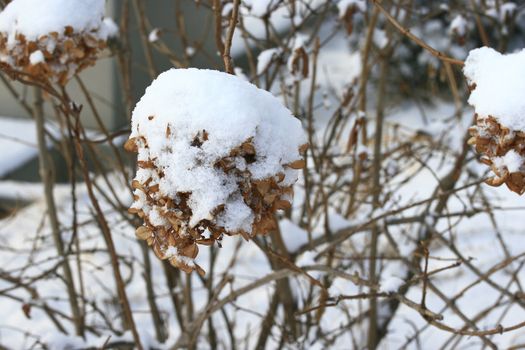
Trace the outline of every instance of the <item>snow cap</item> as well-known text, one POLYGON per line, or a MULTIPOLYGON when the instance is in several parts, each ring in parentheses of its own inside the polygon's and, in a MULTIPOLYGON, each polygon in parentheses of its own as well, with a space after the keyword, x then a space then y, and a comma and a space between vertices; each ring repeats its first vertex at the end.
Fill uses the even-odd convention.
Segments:
POLYGON ((134 181, 135 201, 130 210, 145 218, 145 228, 140 228, 140 237, 157 249, 159 258, 169 258, 176 267, 194 269, 186 258, 194 258, 197 251, 195 243, 209 244, 226 234, 241 234, 245 236, 268 232, 274 224, 273 211, 289 207, 292 197, 292 187, 304 162, 300 153, 307 141, 300 122, 276 97, 239 77, 217 71, 190 69, 170 69, 163 73, 146 89, 146 93, 137 104, 132 115, 132 131, 126 149, 138 152, 138 169, 134 181), (174 244, 178 249, 171 249, 174 244))
POLYGON ((470 51, 465 63, 464 72, 470 84, 475 84, 475 88, 472 92, 468 101, 475 109, 476 113, 481 117, 493 116, 504 126, 515 131, 525 131, 525 49, 511 54, 504 55, 487 46, 470 51))
POLYGON ((106 26, 111 23, 103 22, 105 4, 105 0, 12 0, 0 14, 0 32, 12 34, 22 34, 29 40, 36 40, 41 36, 46 35, 52 32, 62 33, 65 27, 69 26, 73 28, 75 32, 94 31, 100 31, 105 37, 99 39, 106 40, 108 34, 111 34, 112 30, 105 30, 106 26))

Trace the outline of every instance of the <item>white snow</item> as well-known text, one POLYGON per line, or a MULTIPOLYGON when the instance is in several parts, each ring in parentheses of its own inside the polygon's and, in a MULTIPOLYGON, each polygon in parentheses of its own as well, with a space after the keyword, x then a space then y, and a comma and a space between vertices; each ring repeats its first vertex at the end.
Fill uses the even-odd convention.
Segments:
POLYGON ((468 26, 468 23, 465 18, 461 15, 458 15, 451 21, 449 29, 450 33, 455 34, 461 37, 466 35, 468 26))
POLYGON ((239 67, 234 67, 234 74, 238 77, 244 80, 249 81, 248 77, 244 74, 243 69, 239 67))
POLYGON ((31 182, 23 182, 11 180, 2 180, 0 183, 0 198, 4 199, 8 199, 24 201, 32 201, 36 200, 41 199, 43 191, 42 183, 38 182, 33 183, 31 182))
POLYGON ((353 7, 359 11, 361 12, 365 12, 366 10, 366 1, 364 0, 340 0, 337 4, 338 9, 339 13, 339 17, 342 18, 345 16, 349 8, 353 7))
POLYGON ((251 8, 250 12, 253 16, 260 17, 264 16, 266 14, 275 7, 278 2, 277 0, 248 0, 247 3, 251 8))
POLYGON ((23 34, 28 40, 35 40, 44 35, 55 32, 62 36, 65 26, 72 26, 75 32, 90 32, 99 38, 105 40, 114 31, 114 27, 111 27, 111 23, 103 21, 105 4, 104 0, 15 0, 10 2, 0 14, 0 32, 9 34, 9 42, 14 43, 16 34, 23 34))
POLYGON ((148 41, 151 43, 154 43, 159 40, 160 29, 156 28, 155 28, 149 33, 148 37, 148 41))
MULTIPOLYGON (((256 41, 265 40, 267 35, 265 23, 262 16, 268 15, 268 21, 272 28, 278 33, 284 33, 292 24, 298 25, 310 14, 322 6, 326 6, 326 0, 303 0, 295 3, 295 13, 292 13, 291 8, 283 3, 277 6, 278 0, 243 0, 239 10, 239 15, 243 17, 244 26, 250 34, 247 44, 252 47, 257 47, 256 41), (270 1, 273 3, 270 7, 267 6, 270 1), (266 13, 269 7, 272 13, 266 13)), ((245 40, 242 37, 242 31, 235 31, 231 50, 232 56, 244 55, 246 46, 245 40)))
POLYGON ((35 65, 39 63, 44 62, 45 58, 44 59, 44 55, 41 50, 37 50, 32 53, 29 58, 30 62, 31 65, 35 65))
POLYGON ((70 349, 81 348, 85 346, 85 342, 81 337, 68 335, 62 333, 57 331, 53 332, 49 332, 44 336, 42 340, 47 346, 51 350, 57 350, 70 349))
POLYGON ((315 259, 317 255, 318 254, 314 251, 306 251, 299 256, 296 261, 296 265, 302 267, 310 265, 314 265, 316 264, 316 260, 315 259))
POLYGON ((99 37, 104 39, 105 38, 110 38, 117 37, 119 32, 119 29, 117 25, 113 20, 113 19, 109 17, 105 17, 102 22, 103 25, 101 27, 99 31, 99 37))
MULTIPOLYGON (((226 203, 225 210, 217 219, 228 230, 242 229, 250 233, 253 213, 244 202, 238 188, 238 179, 214 167, 216 161, 229 155, 231 150, 251 138, 257 154, 257 161, 246 166, 254 179, 263 179, 281 172, 286 174, 285 182, 292 184, 297 180, 298 170, 286 169, 282 166, 301 158, 298 149, 306 140, 301 124, 281 102, 268 92, 260 89, 238 77, 217 71, 192 69, 172 69, 163 73, 149 86, 133 112, 131 137, 144 137, 148 143, 148 148, 139 148, 138 160, 154 159, 156 166, 166 174, 162 179, 154 178, 158 183, 162 194, 173 197, 179 192, 191 192, 189 203, 193 215, 190 225, 196 225, 200 220, 212 217, 212 212, 218 205, 226 203), (191 146, 194 138, 205 129, 208 139, 199 147, 191 146), (172 133, 167 138, 166 133, 168 125, 172 133)), ((136 179, 143 182, 151 176, 150 169, 139 169, 136 179)), ((140 198, 133 206, 143 207, 147 205, 140 198)))
POLYGON ((502 22, 506 20, 507 18, 512 16, 515 14, 517 7, 518 6, 514 3, 512 2, 507 2, 503 4, 501 4, 501 15, 500 19, 502 22))
POLYGON ((517 7, 515 3, 509 1, 504 3, 500 4, 499 9, 495 2, 492 1, 488 3, 488 7, 484 14, 487 16, 496 19, 501 23, 505 23, 506 20, 511 17, 516 13, 517 7))
POLYGON ((332 232, 338 231, 349 227, 354 223, 356 222, 352 222, 346 219, 334 210, 330 210, 329 213, 329 227, 332 232))
POLYGON ((268 67, 272 62, 280 53, 281 52, 279 48, 273 48, 264 50, 258 55, 257 60, 257 75, 259 75, 263 73, 268 67))
POLYGON ((398 277, 394 276, 388 276, 381 280, 380 285, 380 290, 388 293, 397 292, 400 287, 405 284, 404 280, 398 277))
POLYGON ((468 103, 474 107, 477 114, 482 117, 493 116, 503 125, 512 130, 525 130, 525 50, 510 54, 503 55, 491 48, 483 47, 471 51, 465 62, 464 73, 470 84, 476 85, 469 98, 468 103))
POLYGON ((305 48, 306 44, 307 44, 308 36, 304 34, 300 33, 297 33, 294 37, 292 41, 293 43, 292 47, 292 51, 295 50, 303 48, 305 48))
POLYGON ((299 226, 288 219, 283 219, 279 221, 279 226, 281 233, 283 237, 287 237, 285 244, 289 252, 294 252, 300 247, 308 242, 308 233, 303 229, 299 227, 299 226))
POLYGON ((511 173, 523 171, 522 166, 524 162, 524 157, 519 154, 514 150, 509 150, 504 156, 500 157, 494 157, 493 162, 496 167, 501 169, 505 168, 511 173))
MULTIPOLYGON (((107 284, 108 268, 108 257, 100 248, 104 246, 97 224, 92 219, 90 205, 82 199, 79 204, 80 222, 87 223, 79 227, 83 250, 81 258, 87 284, 86 298, 98 305, 108 305, 106 300, 116 300, 116 292, 107 284)), ((101 196, 101 201, 110 220, 119 255, 133 263, 134 273, 130 273, 127 287, 141 337, 145 339, 143 333, 153 335, 154 327, 145 296, 140 245, 128 238, 133 230, 101 196)), ((462 116, 461 125, 444 121, 454 114, 454 105, 437 103, 437 107, 400 104, 395 106, 396 117, 406 127, 430 132, 433 139, 442 141, 456 151, 462 143, 462 137, 471 119, 471 113, 462 116), (440 123, 424 124, 420 114, 440 123)), ((475 258, 474 263, 485 273, 491 265, 506 261, 506 257, 496 242, 495 228, 486 214, 462 219, 452 234, 459 250, 466 256, 475 258)), ((228 293, 272 271, 265 254, 254 245, 241 242, 238 260, 232 268, 228 266, 235 252, 235 240, 224 240, 225 248, 217 250, 215 282, 227 274, 235 277, 224 292, 228 293)), ((421 341, 420 348, 440 347, 452 336, 434 327, 424 327, 427 323, 414 309, 401 305, 389 327, 387 337, 379 347, 402 348, 414 348, 417 341, 421 341), (403 347, 406 339, 418 334, 417 340, 403 347)), ((359 54, 348 50, 345 37, 329 43, 320 53, 319 76, 323 89, 319 88, 319 93, 335 80, 338 92, 360 72, 359 54)), ((40 242, 40 237, 49 238, 48 223, 41 219, 46 210, 44 204, 39 202, 22 210, 10 220, 3 221, 0 230, 3 245, 25 248, 40 242)), ((478 284, 473 294, 456 294, 477 279, 465 266, 432 276, 432 280, 451 296, 460 295, 456 303, 469 316, 483 312, 485 305, 478 300, 497 300, 502 294, 485 283, 478 284)), ((262 321, 260 316, 266 313, 273 286, 267 285, 251 292, 223 308, 230 318, 247 327, 235 329, 235 339, 256 340, 262 321)), ((32 312, 32 320, 27 320, 20 310, 20 305, 14 300, 2 298, 4 314, 10 315, 2 332, 2 342, 14 348, 23 348, 23 337, 9 326, 14 326, 43 338, 56 329, 43 312, 32 312)), ((0 255, 1 266, 24 271, 21 275, 26 282, 50 265, 45 258, 57 256, 48 243, 34 258, 33 252, 3 251, 0 255), (25 271, 26 260, 44 262, 25 271)), ((161 264, 156 258, 151 260, 158 303, 170 333, 168 344, 173 344, 179 333, 161 264)), ((436 178, 429 171, 417 172, 408 184, 393 196, 396 207, 431 197, 436 178)), ((495 210, 494 214, 512 255, 522 253, 524 249, 523 235, 517 223, 523 215, 523 210, 495 210)), ((342 301, 340 307, 328 308, 318 330, 324 334, 337 331, 349 316, 359 315, 367 306, 365 302, 342 301)), ((465 205, 479 191, 487 191, 488 199, 502 209, 511 206, 521 208, 522 198, 507 193, 500 188, 484 188, 469 193, 461 192, 453 201, 450 210, 466 210, 465 205)), ((58 277, 53 276, 48 280, 35 281, 33 285, 39 292, 42 300, 47 300, 64 312, 68 312, 63 285, 58 277)), ((496 309, 478 322, 482 329, 498 324, 511 325, 513 320, 522 321, 522 310, 518 305, 501 312, 507 316, 500 321, 496 309)), ((68 226, 71 219, 69 187, 57 185, 59 214, 64 227, 68 226)), ((87 318, 89 326, 105 330, 101 342, 88 332, 84 347, 101 347, 110 334, 113 342, 119 337, 109 332, 99 317, 87 318)), ((392 234, 407 256, 413 242, 412 225, 393 230, 392 234)), ((494 281, 502 287, 514 279, 508 291, 517 291, 521 273, 512 276, 511 269, 505 269, 494 273, 494 281)), ((523 332, 518 331, 493 336, 494 341, 502 348, 523 344, 523 332)), ((206 309, 206 290, 194 273, 192 290, 196 311, 206 309)), ((358 288, 345 279, 336 278, 330 289, 331 295, 351 295, 359 292, 358 288)), ((402 276, 403 268, 390 268, 383 276, 383 289, 396 289, 393 282, 402 283, 391 274, 402 276)), ((368 238, 368 234, 351 237, 342 249, 356 249, 356 253, 362 253, 368 238)), ((316 262, 313 258, 319 253, 307 251, 295 261, 298 266, 323 264, 323 254, 316 262)), ((475 337, 458 338, 457 347, 482 347, 475 337)), ((433 293, 428 294, 430 310, 440 312, 443 302, 433 293)), ((434 256, 447 257, 454 256, 446 245, 439 245, 430 253, 434 256)), ((449 308, 443 312, 446 321, 460 328, 464 323, 456 323, 457 315, 449 308)), ((407 296, 410 300, 419 301, 421 296, 421 285, 414 285, 407 296)), ((198 258, 201 265, 206 267, 210 259, 209 249, 203 249, 198 258)), ((283 230, 283 237, 287 246, 297 244, 295 235, 283 230)), ((341 229, 357 223, 354 219, 340 224, 330 215, 330 227, 339 225, 341 229)), ((358 345, 364 344, 359 336, 363 326, 357 325, 344 334, 356 334, 358 345)), ((442 173, 442 159, 432 159, 428 167, 442 173)), ((334 348, 346 348, 352 341, 349 336, 333 345, 334 348)), ((435 227, 449 227, 452 218, 441 218, 435 227)), ((79 183, 78 198, 87 198, 85 186, 79 183)), ((112 180, 118 193, 126 194, 126 187, 112 180)), ((314 341, 316 331, 306 340, 313 342, 312 349, 324 347, 314 341)), ((345 271, 350 274, 364 262, 357 261, 345 271)), ((221 343, 228 344, 226 332, 218 332, 221 343)), ((302 295, 299 283, 293 283, 294 294, 302 295)), ((13 287, 7 281, 0 281, 0 288, 7 289, 13 287)), ((276 323, 283 323, 283 312, 276 316, 276 323)), ((449 262, 434 261, 436 267, 446 266, 449 262)), ((70 323, 64 322, 71 335, 74 331, 70 323)), ((279 347, 270 337, 268 347, 279 347)), ((17 295, 27 297, 25 291, 18 288, 17 295)), ((388 108, 387 120, 392 120, 394 116, 388 108)), ((502 308, 510 307, 507 301, 503 301, 502 308)), ((432 158, 442 158, 437 151, 432 158)), ((277 327, 272 330, 278 337, 279 331, 277 327)), ((3 188, 13 189, 11 182, 3 188)), ((390 260, 385 260, 384 265, 391 265, 390 260)), ((477 169, 475 162, 469 166, 477 169)), ((408 167, 402 171, 413 172, 408 167)))
POLYGON ((194 260, 185 256, 180 255, 176 247, 170 246, 168 246, 165 252, 165 254, 166 258, 171 259, 175 258, 176 259, 191 267, 195 266, 194 260))
POLYGON ((373 33, 373 41, 376 46, 380 49, 384 49, 388 44, 389 41, 385 31, 379 29, 375 29, 373 33))
POLYGON ((227 3, 223 5, 221 15, 223 17, 229 17, 231 12, 232 12, 233 8, 233 3, 227 3))
POLYGON ((196 50, 194 47, 188 46, 187 46, 185 50, 185 53, 189 56, 193 56, 195 54, 196 50))

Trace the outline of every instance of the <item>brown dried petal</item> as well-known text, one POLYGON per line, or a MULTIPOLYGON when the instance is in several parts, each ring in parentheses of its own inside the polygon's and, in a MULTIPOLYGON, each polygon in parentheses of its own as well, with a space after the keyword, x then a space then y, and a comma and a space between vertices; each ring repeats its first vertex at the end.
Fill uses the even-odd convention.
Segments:
POLYGON ((135 233, 138 239, 145 240, 152 236, 152 230, 145 226, 141 226, 137 228, 135 233))
POLYGON ((256 182, 256 187, 259 193, 264 196, 270 189, 271 187, 269 180, 264 180, 266 181, 260 181, 256 182))
POLYGON ((250 143, 244 143, 241 145, 242 151, 246 154, 251 155, 255 155, 256 153, 255 147, 250 143))
POLYGON ((138 139, 134 137, 127 140, 124 145, 124 149, 129 152, 137 153, 138 151, 138 147, 136 142, 137 140, 138 139))
POLYGON ((194 259, 197 255, 199 250, 197 245, 196 244, 192 244, 185 247, 182 249, 180 249, 180 254, 187 257, 194 259))
POLYGON ((291 163, 287 164, 287 166, 293 169, 300 169, 304 168, 306 164, 304 159, 299 159, 301 160, 297 160, 291 163))
POLYGON ((282 210, 291 208, 291 204, 289 201, 285 200, 277 200, 274 205, 275 209, 280 209, 282 210))

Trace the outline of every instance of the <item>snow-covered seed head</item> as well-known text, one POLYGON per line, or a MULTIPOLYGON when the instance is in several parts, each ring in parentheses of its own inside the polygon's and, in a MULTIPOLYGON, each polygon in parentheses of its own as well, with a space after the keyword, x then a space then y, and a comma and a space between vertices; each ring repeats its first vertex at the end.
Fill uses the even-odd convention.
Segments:
POLYGON ((6 69, 14 73, 19 72, 26 74, 29 79, 57 83, 63 86, 77 73, 85 68, 94 64, 99 54, 106 46, 107 39, 117 33, 117 27, 111 19, 104 19, 105 0, 12 0, 0 14, 0 61, 6 69))
POLYGON ((476 151, 482 155, 481 161, 489 166, 495 175, 487 180, 487 184, 494 186, 505 184, 512 191, 521 194, 525 193, 525 98, 522 93, 525 89, 525 49, 515 54, 503 55, 487 47, 471 51, 466 61, 464 72, 472 89, 469 103, 475 108, 476 116, 476 124, 469 129, 470 135, 469 144, 475 146, 476 151))
POLYGON ((275 228, 274 214, 277 209, 290 209, 293 196, 293 186, 304 163, 302 154, 306 149, 306 138, 300 123, 280 101, 269 93, 235 76, 216 71, 192 69, 172 69, 161 74, 148 88, 133 112, 131 136, 125 145, 126 150, 138 153, 138 169, 133 183, 134 201, 129 211, 144 219, 144 224, 137 229, 137 238, 146 240, 159 258, 168 260, 175 266, 187 272, 195 271, 205 273, 194 261, 198 253, 198 245, 211 245, 222 240, 225 235, 242 235, 246 240, 258 234, 265 234, 275 228))

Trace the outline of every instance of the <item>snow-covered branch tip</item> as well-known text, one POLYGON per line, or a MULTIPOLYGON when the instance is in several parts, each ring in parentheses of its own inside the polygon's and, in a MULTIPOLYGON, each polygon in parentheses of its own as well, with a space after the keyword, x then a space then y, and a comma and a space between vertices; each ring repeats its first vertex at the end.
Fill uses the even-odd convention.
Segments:
POLYGON ((0 14, 0 61, 13 70, 24 73, 34 80, 53 82, 64 85, 77 73, 95 63, 100 52, 106 47, 108 38, 116 35, 118 30, 114 22, 109 18, 104 18, 105 0, 48 0, 44 1, 36 0, 15 0, 10 2, 0 14))
POLYGON ((483 47, 470 52, 464 68, 464 73, 472 89, 469 102, 475 109, 476 117, 476 124, 470 128, 471 137, 469 141, 482 156, 481 161, 490 166, 495 176, 488 179, 487 183, 494 186, 498 186, 505 183, 510 190, 521 195, 525 192, 525 99, 523 93, 525 89, 525 49, 513 54, 503 55, 491 48, 483 47))
POLYGON ((267 233, 275 228, 274 211, 291 207, 293 191, 292 187, 298 177, 298 170, 304 166, 303 154, 307 142, 301 124, 281 102, 271 94, 235 76, 217 71, 192 69, 172 69, 163 73, 153 82, 135 108, 132 118, 132 132, 125 148, 138 153, 138 170, 132 185, 134 189, 134 202, 129 211, 144 219, 144 225, 136 230, 137 238, 146 240, 160 259, 168 259, 175 266, 187 272, 195 271, 205 273, 194 261, 198 253, 197 244, 210 245, 221 241, 224 235, 240 234, 245 238, 267 233))

